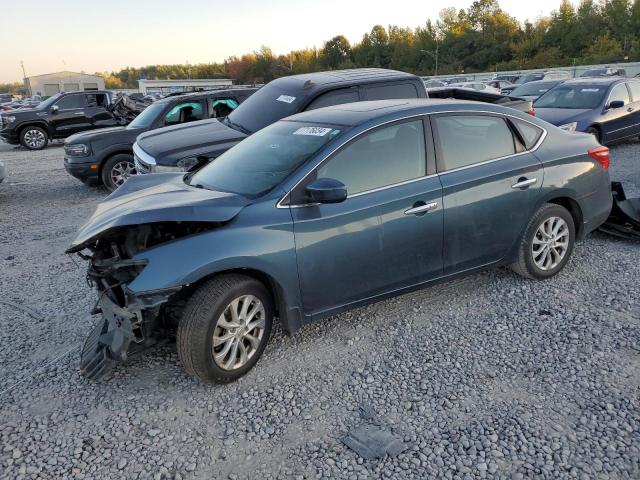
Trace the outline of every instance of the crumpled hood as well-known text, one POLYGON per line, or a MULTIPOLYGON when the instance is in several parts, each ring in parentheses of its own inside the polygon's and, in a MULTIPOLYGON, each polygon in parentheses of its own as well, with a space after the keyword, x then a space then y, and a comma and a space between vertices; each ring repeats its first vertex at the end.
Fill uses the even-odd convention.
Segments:
POLYGON ((581 120, 581 118, 585 113, 593 111, 589 109, 574 109, 552 108, 537 108, 534 103, 535 112, 537 117, 554 125, 559 126, 569 123, 581 120))
POLYGON ((174 166, 181 159, 192 156, 205 155, 220 151, 222 153, 246 137, 246 135, 225 125, 216 119, 207 119, 153 130, 139 135, 136 141, 139 147, 154 158, 159 165, 174 166))
POLYGON ((251 200, 239 195, 192 187, 184 183, 182 173, 159 173, 159 174, 136 176, 130 178, 99 205, 93 215, 79 230, 76 237, 66 252, 71 253, 82 250, 86 245, 95 241, 100 234, 117 227, 163 222, 226 222, 235 217, 251 200))

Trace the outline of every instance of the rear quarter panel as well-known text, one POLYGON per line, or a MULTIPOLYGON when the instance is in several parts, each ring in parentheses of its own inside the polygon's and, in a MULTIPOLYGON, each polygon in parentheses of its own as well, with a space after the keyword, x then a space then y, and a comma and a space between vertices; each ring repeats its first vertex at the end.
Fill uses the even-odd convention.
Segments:
POLYGON ((604 169, 600 163, 588 154, 589 150, 600 146, 593 136, 586 134, 565 132, 554 127, 548 129, 548 135, 535 153, 543 165, 545 171, 541 199, 543 203, 559 198, 568 198, 573 200, 577 203, 580 210, 580 225, 576 225, 580 239, 599 226, 607 217, 611 209, 612 200, 608 170, 604 169))

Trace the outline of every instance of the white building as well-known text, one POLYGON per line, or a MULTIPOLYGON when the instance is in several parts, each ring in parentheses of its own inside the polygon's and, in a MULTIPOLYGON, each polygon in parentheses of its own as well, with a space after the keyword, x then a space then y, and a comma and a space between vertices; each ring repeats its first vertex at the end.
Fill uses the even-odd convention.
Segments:
POLYGON ((100 76, 67 71, 58 72, 28 77, 24 79, 25 86, 28 96, 39 95, 43 97, 48 97, 56 94, 60 92, 64 92, 90 90, 104 90, 105 86, 104 79, 100 76))
POLYGON ((186 79, 164 80, 156 80, 142 79, 138 80, 139 86, 139 91, 144 94, 151 93, 161 93, 166 94, 176 92, 185 92, 205 90, 233 85, 232 79, 186 79))

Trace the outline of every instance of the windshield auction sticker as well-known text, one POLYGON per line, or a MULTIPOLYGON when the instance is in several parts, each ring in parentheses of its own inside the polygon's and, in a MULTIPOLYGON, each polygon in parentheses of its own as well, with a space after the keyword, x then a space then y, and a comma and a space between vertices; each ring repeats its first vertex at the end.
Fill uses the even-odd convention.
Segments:
POLYGON ((295 101, 296 97, 285 95, 281 95, 275 100, 282 102, 290 104, 295 101))
POLYGON ((324 136, 332 130, 331 128, 319 127, 302 127, 293 132, 294 135, 322 136, 324 136))

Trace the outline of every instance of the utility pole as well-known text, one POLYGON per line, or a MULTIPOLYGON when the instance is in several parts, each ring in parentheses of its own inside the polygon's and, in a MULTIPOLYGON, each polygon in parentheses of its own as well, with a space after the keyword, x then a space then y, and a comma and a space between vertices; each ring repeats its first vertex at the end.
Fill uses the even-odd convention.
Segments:
POLYGON ((23 82, 28 88, 28 92, 30 98, 32 95, 31 91, 31 87, 29 83, 28 84, 24 66, 24 63, 21 59, 20 64, 22 69, 23 75, 23 82))
POLYGON ((431 51, 421 49, 420 51, 429 55, 433 58, 435 59, 435 69, 434 76, 438 76, 438 67, 439 47, 439 43, 436 42, 436 46, 435 53, 431 51))

